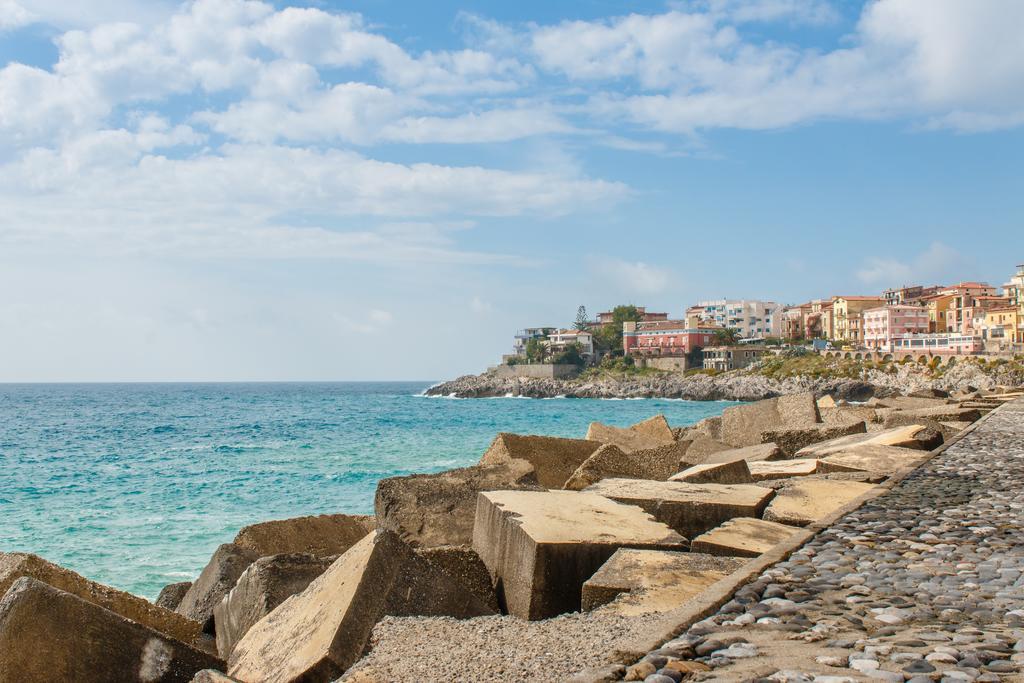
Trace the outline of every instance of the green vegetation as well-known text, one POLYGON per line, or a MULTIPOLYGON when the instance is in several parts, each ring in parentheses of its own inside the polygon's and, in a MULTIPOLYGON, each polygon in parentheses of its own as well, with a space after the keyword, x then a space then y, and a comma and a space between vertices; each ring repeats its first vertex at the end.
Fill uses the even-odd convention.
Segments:
POLYGON ((586 330, 590 325, 585 306, 581 305, 578 308, 574 327, 578 331, 586 330))
POLYGON ((581 367, 585 364, 585 360, 582 354, 582 346, 578 343, 572 343, 567 346, 565 350, 554 355, 550 358, 550 362, 554 364, 563 364, 574 365, 581 367))
POLYGON ((662 375, 669 372, 654 368, 636 366, 633 358, 628 356, 618 357, 606 356, 599 365, 588 369, 581 373, 579 377, 582 380, 624 379, 662 375))
POLYGON ((718 346, 728 346, 737 344, 741 337, 739 330, 732 328, 725 328, 714 331, 714 343, 718 346))
POLYGON ((621 356, 623 352, 622 346, 623 338, 623 322, 637 322, 642 320, 642 315, 635 305, 620 305, 613 308, 612 313, 612 322, 599 328, 595 331, 594 338, 595 343, 599 349, 607 351, 615 355, 621 356))
POLYGON ((546 362, 550 352, 546 339, 538 338, 532 338, 527 341, 525 348, 526 359, 528 363, 542 363, 546 362))
POLYGON ((773 379, 783 379, 793 377, 831 378, 840 379, 844 378, 851 379, 861 378, 867 367, 864 361, 845 359, 830 359, 817 354, 807 353, 796 355, 783 355, 769 357, 753 368, 754 372, 773 379))

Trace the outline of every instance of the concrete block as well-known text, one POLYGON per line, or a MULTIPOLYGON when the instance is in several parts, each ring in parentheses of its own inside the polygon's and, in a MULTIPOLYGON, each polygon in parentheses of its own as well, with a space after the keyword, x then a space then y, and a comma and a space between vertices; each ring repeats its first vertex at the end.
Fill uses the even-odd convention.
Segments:
POLYGON ((491 610, 462 587, 446 578, 435 565, 423 558, 391 532, 379 531, 365 537, 339 558, 301 593, 288 599, 252 627, 235 647, 229 660, 228 675, 248 683, 282 683, 335 680, 362 656, 374 625, 382 616, 451 616, 461 618, 491 614, 491 610))
POLYGON ((721 525, 693 539, 691 543, 691 552, 734 557, 757 557, 788 538, 798 530, 792 526, 754 518, 742 517, 726 521, 721 525))
POLYGON ((981 418, 981 412, 976 408, 962 408, 956 405, 947 405, 928 408, 912 409, 902 411, 906 417, 914 418, 918 417, 925 418, 941 422, 944 421, 962 421, 973 422, 981 418))
POLYGON ((815 443, 848 435, 867 432, 866 425, 863 421, 854 424, 842 425, 832 425, 822 424, 801 428, 774 430, 763 432, 762 437, 765 443, 772 442, 776 443, 785 457, 792 457, 802 448, 815 443))
POLYGON ((751 462, 779 460, 784 458, 782 451, 777 444, 772 442, 745 447, 725 450, 714 453, 705 460, 705 464, 734 462, 740 460, 751 462))
POLYGON ((435 565, 451 580, 463 586, 497 614, 500 610, 496 592, 489 571, 477 553, 469 546, 437 546, 416 549, 417 554, 435 565))
POLYGON ((945 425, 944 423, 949 421, 943 421, 911 415, 906 412, 894 410, 885 415, 883 419, 883 428, 888 429, 903 426, 924 426, 932 430, 941 434, 944 440, 948 440, 954 437, 960 430, 945 425))
POLYGON ((941 434, 935 432, 922 425, 915 424, 891 428, 876 432, 850 435, 824 441, 804 447, 795 453, 799 457, 823 457, 833 453, 850 451, 863 446, 884 446, 923 450, 930 450, 942 444, 941 434))
POLYGON ((165 608, 155 605, 140 597, 94 582, 72 571, 51 563, 36 555, 24 553, 0 553, 0 597, 20 578, 28 577, 45 583, 55 588, 73 595, 185 643, 197 643, 201 638, 201 624, 165 608))
POLYGON ((937 398, 902 396, 892 396, 892 397, 872 399, 869 403, 871 407, 882 408, 890 408, 902 410, 929 409, 939 407, 948 406, 953 402, 946 398, 937 398))
POLYGON ((627 428, 614 427, 597 422, 591 423, 587 431, 586 439, 614 445, 626 452, 656 448, 674 442, 675 436, 664 417, 660 415, 627 428))
POLYGON ((760 481, 813 475, 818 472, 818 460, 813 458, 774 461, 764 461, 748 463, 748 468, 753 481, 760 481))
POLYGON ((818 470, 821 474, 842 471, 861 471, 884 475, 891 475, 907 467, 915 465, 928 456, 927 452, 921 450, 881 445, 864 445, 848 451, 834 452, 820 459, 818 470))
POLYGON ((685 456, 680 463, 681 468, 691 465, 702 464, 709 461, 718 454, 725 451, 733 450, 732 446, 704 434, 691 432, 679 442, 689 444, 685 452, 685 456))
POLYGON ((747 484, 754 483, 746 461, 741 459, 736 461, 721 463, 711 463, 692 466, 670 477, 668 481, 679 481, 700 484, 704 483, 725 484, 747 484))
POLYGON ((948 430, 951 432, 958 433, 969 427, 973 423, 964 421, 944 421, 939 423, 944 430, 948 430))
POLYGON ((296 554, 311 554, 320 557, 330 557, 340 555, 365 536, 375 525, 372 517, 341 514, 330 514, 269 521, 251 525, 240 530, 233 541, 235 545, 252 551, 261 557, 273 555, 296 554))
POLYGON ((602 496, 585 492, 555 491, 540 492, 499 491, 480 494, 472 545, 495 579, 499 597, 509 614, 528 620, 542 619, 580 609, 582 584, 618 549, 623 547, 668 550, 686 549, 685 539, 637 507, 618 504, 602 496))
POLYGON ((405 542, 415 547, 471 544, 478 492, 493 490, 544 490, 537 482, 533 465, 525 459, 505 459, 495 464, 474 466, 431 474, 388 478, 380 481, 376 490, 375 507, 380 528, 394 532, 405 542))
POLYGON ((231 677, 219 671, 211 669, 204 669, 196 674, 190 683, 243 683, 231 677))
POLYGON ((774 430, 785 429, 804 428, 821 422, 820 414, 812 392, 798 393, 727 408, 722 415, 722 434, 720 440, 734 447, 747 446, 774 440, 762 438, 762 433, 774 430))
POLYGON ((561 488, 580 465, 603 444, 597 441, 505 433, 499 433, 481 459, 479 465, 489 465, 502 464, 514 459, 525 460, 531 464, 536 474, 536 480, 543 488, 561 488))
POLYGON ((602 479, 616 477, 647 479, 664 481, 679 470, 679 462, 685 458, 690 445, 690 441, 674 441, 659 447, 626 452, 612 444, 601 445, 572 475, 563 487, 568 490, 580 490, 602 479))
POLYGON ((736 517, 759 517, 773 495, 771 489, 750 485, 696 484, 681 482, 659 482, 625 479, 607 479, 587 488, 586 492, 599 494, 621 503, 638 506, 686 538, 691 538, 729 519, 736 517))
POLYGON ((159 594, 157 599, 154 604, 165 609, 172 611, 180 604, 181 600, 190 588, 193 582, 188 581, 169 584, 164 587, 159 594))
POLYGON ((608 604, 610 611, 631 616, 669 611, 677 608, 744 564, 743 560, 699 553, 649 550, 620 549, 582 586, 582 610, 589 611, 608 604))
POLYGON ((697 433, 701 433, 715 440, 721 440, 722 428, 722 416, 713 416, 715 417, 704 418, 690 427, 689 431, 697 433))
POLYGON ((294 553, 262 557, 251 564, 241 575, 234 586, 214 608, 217 650, 220 656, 227 659, 234 647, 250 628, 288 598, 301 592, 330 566, 335 558, 325 558, 305 553, 294 553))
POLYGON ((79 683, 135 682, 188 683, 199 670, 223 667, 223 662, 209 654, 91 602, 30 577, 22 576, 15 581, 0 601, 0 683, 48 683, 56 681, 72 681, 79 683))
POLYGON ((183 597, 175 611, 202 624, 205 631, 209 633, 215 633, 214 616, 214 609, 233 587, 242 574, 259 556, 253 551, 231 544, 223 544, 216 549, 207 565, 183 597))
POLYGON ((836 406, 836 402, 834 398, 830 395, 827 394, 817 399, 816 402, 820 412, 822 409, 835 408, 836 406))
POLYGON ((796 479, 791 485, 778 490, 775 497, 764 511, 763 519, 796 526, 805 526, 823 518, 874 488, 873 484, 850 481, 840 481, 817 479, 796 479))

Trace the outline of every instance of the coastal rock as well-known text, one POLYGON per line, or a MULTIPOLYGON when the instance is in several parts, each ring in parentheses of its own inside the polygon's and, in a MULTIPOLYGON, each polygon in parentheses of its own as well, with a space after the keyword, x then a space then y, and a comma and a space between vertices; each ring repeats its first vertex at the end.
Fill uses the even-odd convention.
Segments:
POLYGON ((238 547, 252 551, 260 557, 299 553, 325 557, 340 555, 370 532, 376 526, 372 517, 341 514, 331 514, 267 521, 245 527, 239 531, 233 542, 238 547))
POLYGON ((605 444, 595 451, 572 475, 563 487, 568 490, 580 490, 605 478, 620 477, 657 480, 662 482, 678 471, 680 462, 686 458, 691 441, 672 441, 672 442, 659 447, 626 452, 612 444, 605 444))
POLYGON ((214 616, 214 609, 234 586, 240 576, 259 556, 251 550, 230 544, 223 544, 217 548, 206 566, 184 596, 176 609, 178 613, 202 624, 207 633, 215 633, 214 616))
POLYGON ((742 565, 744 560, 714 556, 700 553, 628 549, 623 548, 616 551, 598 571, 582 585, 582 610, 589 611, 610 603, 613 611, 630 616, 668 611, 678 607, 742 565))
POLYGON ((795 526, 805 526, 828 516, 874 488, 872 484, 849 481, 837 481, 818 479, 797 479, 785 487, 778 490, 775 497, 764 511, 763 519, 795 526))
POLYGON ((296 553, 267 556, 256 560, 241 575, 235 585, 214 609, 217 649, 221 657, 228 658, 235 645, 253 625, 288 598, 301 592, 330 566, 335 558, 324 558, 311 554, 296 553))
POLYGON ((636 507, 616 503, 602 496, 584 492, 558 491, 537 492, 519 491, 482 492, 479 499, 473 546, 497 583, 499 598, 510 614, 528 620, 544 619, 580 609, 582 584, 620 547, 677 550, 686 549, 686 540, 636 507))
POLYGON ((621 428, 607 425, 597 422, 591 422, 586 435, 586 439, 616 446, 623 451, 628 453, 639 450, 653 449, 674 442, 675 438, 664 417, 660 415, 627 428, 621 428))
POLYGON ((770 550, 775 546, 799 531, 796 527, 781 523, 746 517, 740 517, 729 520, 691 540, 691 552, 725 556, 744 557, 755 557, 770 550))
POLYGON ((51 563, 36 555, 24 553, 0 553, 0 597, 20 578, 29 577, 77 597, 185 643, 196 643, 201 637, 201 624, 149 602, 142 598, 92 581, 72 571, 51 563))
POLYGON ((414 475, 384 479, 378 483, 375 499, 375 508, 380 528, 394 532, 405 542, 416 547, 459 545, 471 545, 478 495, 481 491, 498 490, 544 490, 537 482, 533 465, 526 459, 503 459, 496 464, 474 466, 427 475, 414 475))
POLYGON ((77 596, 27 576, 16 580, 0 601, 0 683, 50 683, 54 681, 74 681, 78 683, 105 683, 116 680, 162 683, 188 683, 199 670, 223 668, 223 663, 215 657, 169 636, 77 596))
POLYGON ((759 517, 775 493, 770 489, 751 485, 696 484, 682 482, 661 482, 627 479, 606 479, 585 489, 587 493, 598 494, 624 504, 638 506, 686 538, 692 538, 734 517, 759 517))
POLYGON ((479 465, 497 465, 507 463, 511 460, 522 460, 527 462, 533 467, 537 483, 546 488, 561 488, 581 464, 595 452, 602 444, 596 441, 544 436, 511 434, 513 433, 499 433, 480 460, 479 465))
POLYGON ((776 440, 771 438, 762 438, 762 434, 783 429, 805 428, 822 422, 813 392, 803 392, 760 401, 751 404, 727 408, 722 415, 722 441, 735 447, 743 447, 776 440))
POLYGON ((704 483, 727 484, 748 484, 753 482, 746 460, 740 459, 734 461, 722 463, 708 463, 690 467, 670 477, 668 481, 679 481, 700 484, 704 483))
POLYGON ((447 578, 434 564, 419 556, 393 533, 379 531, 364 538, 339 558, 301 593, 287 600, 254 625, 234 648, 229 662, 228 675, 248 683, 314 681, 330 681, 339 677, 364 653, 373 625, 383 616, 450 616, 461 618, 490 614, 491 610, 460 585, 447 578))
POLYGON ((800 449, 815 443, 848 435, 867 432, 865 422, 857 422, 852 424, 840 425, 821 424, 807 427, 767 431, 762 434, 763 441, 776 443, 785 457, 793 457, 800 449))
POLYGON ((192 585, 191 581, 168 584, 164 587, 159 594, 157 599, 154 604, 167 610, 174 611, 180 603, 182 599, 192 585))

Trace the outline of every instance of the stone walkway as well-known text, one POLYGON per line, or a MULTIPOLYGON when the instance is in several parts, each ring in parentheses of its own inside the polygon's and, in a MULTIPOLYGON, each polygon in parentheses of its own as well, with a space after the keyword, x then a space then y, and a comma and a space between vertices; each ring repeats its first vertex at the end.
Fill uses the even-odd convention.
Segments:
POLYGON ((742 589, 715 616, 698 623, 627 670, 627 680, 670 683, 691 674, 687 680, 820 682, 825 683, 860 680, 911 681, 1023 681, 1024 655, 1024 402, 1018 401, 991 414, 975 430, 909 476, 890 491, 848 515, 742 589))

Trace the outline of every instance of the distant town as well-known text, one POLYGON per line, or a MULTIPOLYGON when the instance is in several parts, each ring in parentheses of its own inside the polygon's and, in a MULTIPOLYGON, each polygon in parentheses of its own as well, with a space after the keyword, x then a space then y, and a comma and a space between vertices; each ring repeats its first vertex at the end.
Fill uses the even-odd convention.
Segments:
MULTIPOLYGON (((723 299, 703 301, 688 307, 682 317, 671 318, 668 312, 653 312, 640 305, 621 305, 590 319, 581 305, 573 327, 540 326, 523 329, 515 334, 513 352, 502 359, 507 366, 591 366, 609 362, 668 370, 732 370, 749 365, 768 352, 781 346, 806 346, 823 353, 877 360, 927 359, 937 356, 1005 355, 1024 352, 1024 265, 1017 265, 1017 270, 1001 288, 982 282, 965 281, 949 285, 909 285, 886 290, 876 295, 835 295, 791 306, 758 299, 723 299)), ((523 367, 519 374, 535 374, 523 367)))

